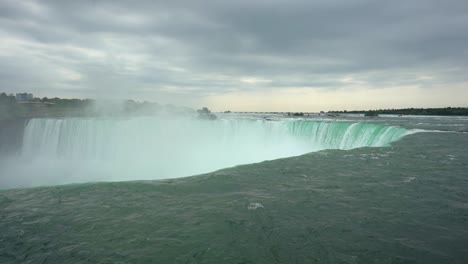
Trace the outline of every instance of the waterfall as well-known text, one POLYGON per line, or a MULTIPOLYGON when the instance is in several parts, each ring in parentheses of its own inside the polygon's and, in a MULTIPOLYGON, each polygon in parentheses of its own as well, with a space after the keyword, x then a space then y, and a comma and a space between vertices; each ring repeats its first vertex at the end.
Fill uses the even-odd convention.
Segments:
POLYGON ((69 179, 62 182, 107 181, 172 178, 204 173, 232 166, 299 155, 326 149, 350 149, 362 147, 378 147, 385 146, 412 132, 400 127, 366 123, 312 121, 288 119, 277 121, 242 119, 221 119, 212 121, 189 119, 140 118, 122 119, 97 119, 69 118, 65 119, 33 119, 28 122, 24 134, 21 157, 25 162, 25 167, 35 167, 34 171, 42 171, 51 177, 69 179))

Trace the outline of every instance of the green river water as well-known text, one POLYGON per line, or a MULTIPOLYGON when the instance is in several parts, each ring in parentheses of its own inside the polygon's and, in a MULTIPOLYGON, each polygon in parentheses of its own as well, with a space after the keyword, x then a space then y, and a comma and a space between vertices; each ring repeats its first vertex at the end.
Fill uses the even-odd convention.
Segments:
MULTIPOLYGON (((0 263, 245 263, 468 263, 468 134, 460 132, 468 129, 468 119, 433 117, 391 117, 371 119, 350 117, 345 120, 319 120, 326 123, 349 122, 356 126, 379 125, 380 131, 392 126, 394 138, 388 142, 366 142, 364 130, 352 136, 341 134, 332 138, 343 137, 338 143, 324 136, 321 147, 315 151, 299 148, 289 149, 285 158, 272 142, 302 146, 303 137, 316 128, 287 126, 287 130, 294 133, 294 140, 282 142, 276 133, 270 141, 262 141, 261 148, 251 150, 240 143, 248 139, 240 138, 235 145, 226 145, 232 156, 215 155, 241 162, 245 161, 258 163, 237 166, 228 162, 218 164, 231 167, 191 177, 151 180, 152 166, 143 172, 150 175, 139 177, 136 167, 142 163, 134 164, 117 178, 72 178, 66 182, 57 181, 55 176, 47 181, 30 179, 33 188, 26 188, 23 173, 41 169, 36 166, 27 171, 28 162, 17 169, 6 168, 11 159, 5 159, 0 171, 4 190, 0 191, 0 263), (262 156, 258 161, 248 155, 249 151, 262 156), (231 154, 234 149, 241 149, 240 154, 231 154), (103 180, 111 182, 88 183, 103 180), (80 184, 57 185, 75 182, 80 184), (361 140, 361 145, 352 145, 361 140)), ((58 145, 59 152, 50 154, 47 149, 33 144, 25 152, 34 153, 30 148, 44 150, 41 155, 54 164, 62 164, 55 156, 97 155, 104 162, 109 162, 109 153, 128 153, 119 149, 103 153, 81 147, 68 152, 58 145)), ((182 168, 192 155, 164 160, 168 167, 182 168)), ((63 172, 50 166, 38 171, 38 175, 63 172)), ((74 171, 90 174, 90 169, 80 171, 78 165, 62 176, 74 175, 74 171)), ((127 154, 112 156, 111 163, 129 159, 127 154)), ((257 139, 266 136, 249 128, 248 134, 257 139)), ((191 170, 185 168, 173 171, 182 177, 191 170)), ((201 171, 213 168, 207 165, 196 168, 201 171)), ((207 149, 216 152, 217 142, 207 149)), ((134 141, 126 147, 139 145, 134 141)), ((67 165, 77 160, 69 158, 67 165)), ((107 174, 115 171, 103 170, 107 174)))

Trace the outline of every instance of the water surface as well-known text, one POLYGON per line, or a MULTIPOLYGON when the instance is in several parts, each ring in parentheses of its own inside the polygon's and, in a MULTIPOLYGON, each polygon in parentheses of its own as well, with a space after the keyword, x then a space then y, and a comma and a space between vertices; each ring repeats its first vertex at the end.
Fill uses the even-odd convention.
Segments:
MULTIPOLYGON (((230 168, 193 177, 152 181, 93 183, 0 191, 0 263, 468 263, 468 134, 455 132, 423 132, 407 135, 389 145, 347 149, 330 149, 297 156, 230 168)), ((409 118, 392 117, 367 120, 365 122, 400 127, 407 129, 421 128, 431 131, 449 130, 456 131, 468 128, 466 119, 448 118, 418 118, 418 123, 412 123, 409 118)))

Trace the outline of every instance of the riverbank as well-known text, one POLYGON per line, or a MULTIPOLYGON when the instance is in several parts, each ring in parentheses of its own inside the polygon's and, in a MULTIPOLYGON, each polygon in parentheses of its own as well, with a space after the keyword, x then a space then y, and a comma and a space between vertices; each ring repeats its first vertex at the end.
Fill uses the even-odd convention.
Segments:
POLYGON ((468 116, 468 107, 447 107, 443 108, 416 108, 394 109, 386 109, 370 110, 348 111, 332 111, 332 113, 345 114, 363 114, 367 116, 376 116, 385 114, 388 115, 401 115, 424 116, 468 116))

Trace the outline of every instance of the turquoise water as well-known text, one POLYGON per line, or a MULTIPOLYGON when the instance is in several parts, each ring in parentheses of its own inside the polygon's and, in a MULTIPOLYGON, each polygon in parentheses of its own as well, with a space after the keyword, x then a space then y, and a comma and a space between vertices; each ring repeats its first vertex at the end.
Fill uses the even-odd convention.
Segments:
MULTIPOLYGON (((313 131, 326 131, 327 136, 340 129, 346 131, 360 128, 360 132, 338 133, 320 141, 322 146, 335 148, 225 169, 193 177, 147 181, 92 183, 0 191, 0 263, 468 263, 468 134, 456 132, 468 129, 468 120, 460 118, 439 118, 421 117, 417 119, 392 117, 376 119, 350 117, 345 120, 321 120, 285 122, 284 130, 302 142, 304 136, 310 143, 321 137, 306 137, 313 131), (396 136, 388 141, 370 140, 366 138, 384 134, 396 136), (372 125, 376 126, 370 132, 364 133, 372 125), (368 145, 355 145, 357 141, 368 145)), ((176 161, 172 166, 184 166, 176 161)), ((270 142, 261 140, 262 146, 270 142)))
POLYGON ((107 181, 147 180, 184 177, 213 171, 242 164, 247 164, 293 156, 326 149, 341 149, 345 150, 362 147, 374 147, 385 146, 417 130, 396 126, 358 122, 334 122, 315 120, 301 120, 289 119, 267 120, 256 118, 233 118, 227 117, 212 121, 183 118, 175 119, 155 118, 109 119, 84 119, 80 118, 60 119, 32 119, 26 124, 22 145, 18 154, 4 162, 3 171, 16 176, 0 178, 0 187, 6 188, 19 187, 29 187, 88 182, 107 181))

